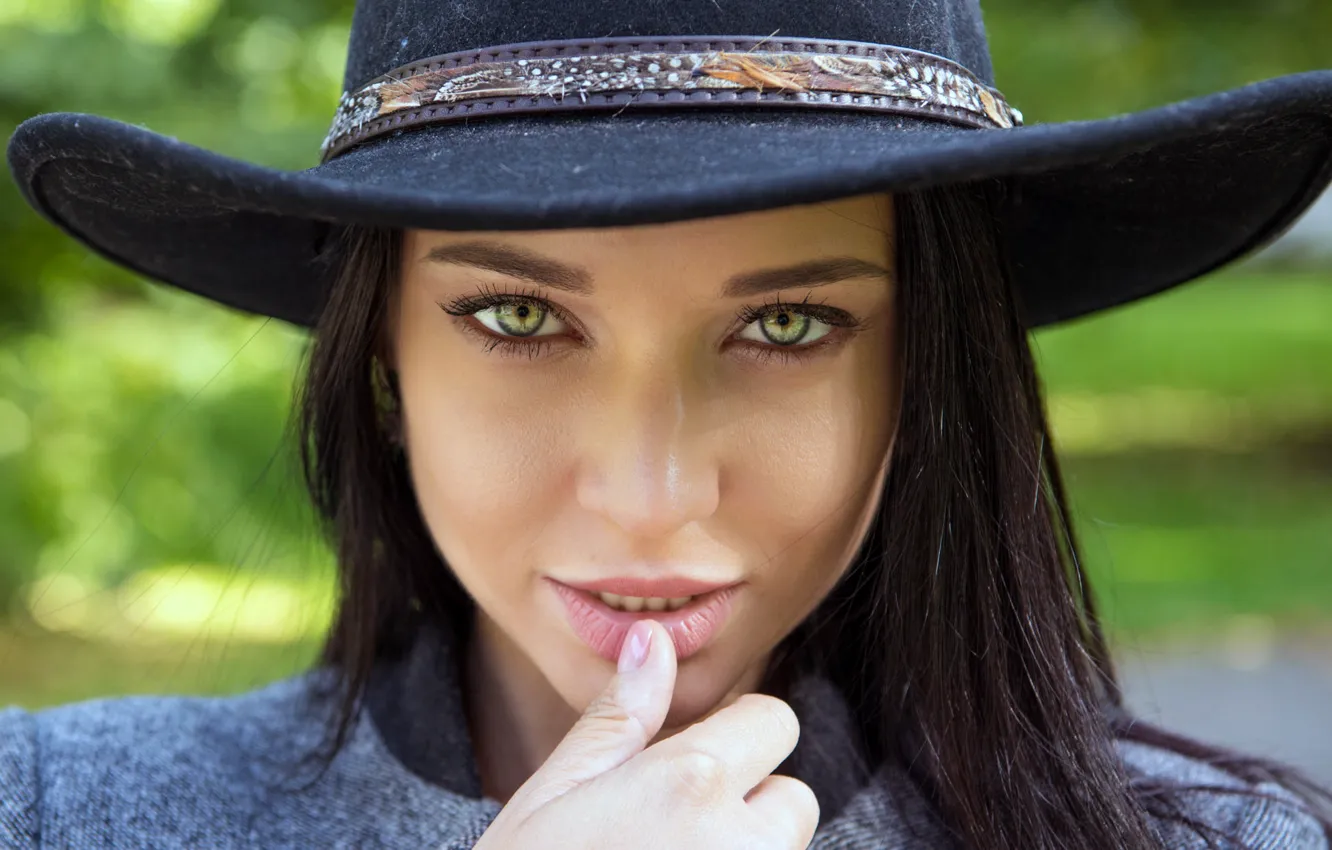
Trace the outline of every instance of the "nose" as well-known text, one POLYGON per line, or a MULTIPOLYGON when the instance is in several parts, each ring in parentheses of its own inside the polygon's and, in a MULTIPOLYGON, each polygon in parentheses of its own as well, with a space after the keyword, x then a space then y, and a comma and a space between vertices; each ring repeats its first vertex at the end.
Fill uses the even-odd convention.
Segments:
POLYGON ((707 443, 704 417, 706 400, 688 390, 687 377, 678 369, 661 362, 623 371, 615 380, 606 382, 587 411, 584 455, 578 471, 577 497, 582 508, 606 517, 634 539, 662 539, 715 513, 720 495, 717 459, 707 443))

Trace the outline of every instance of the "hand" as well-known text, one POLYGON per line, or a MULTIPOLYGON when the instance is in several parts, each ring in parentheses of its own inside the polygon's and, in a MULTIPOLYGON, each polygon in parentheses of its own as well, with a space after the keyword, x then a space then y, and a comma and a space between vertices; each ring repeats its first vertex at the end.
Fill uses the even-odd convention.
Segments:
POLYGON ((560 743, 545 763, 517 790, 476 845, 475 850, 748 850, 804 850, 812 839, 820 814, 812 789, 797 779, 770 773, 793 751, 799 732, 796 714, 784 701, 768 695, 748 694, 681 732, 647 747, 666 719, 675 683, 677 661, 668 632, 653 620, 635 623, 622 648, 617 674, 560 743), (647 656, 635 670, 631 658, 636 633, 648 636, 647 656))

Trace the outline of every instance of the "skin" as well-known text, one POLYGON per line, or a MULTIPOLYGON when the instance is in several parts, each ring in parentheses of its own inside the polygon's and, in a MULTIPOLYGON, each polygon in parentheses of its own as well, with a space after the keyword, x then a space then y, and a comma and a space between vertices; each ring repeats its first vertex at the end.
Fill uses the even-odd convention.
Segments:
POLYGON ((768 655, 822 600, 848 568, 877 506, 892 451, 900 402, 895 293, 891 273, 727 298, 722 287, 732 275, 831 257, 852 257, 893 270, 891 197, 866 195, 817 204, 648 226, 548 231, 405 232, 402 274, 390 305, 387 357, 399 376, 406 455, 424 519, 440 551, 477 604, 477 623, 464 668, 469 717, 485 794, 504 803, 549 755, 616 670, 578 639, 544 576, 572 582, 624 575, 682 575, 717 582, 744 581, 730 617, 708 645, 680 663, 677 684, 660 741, 758 688, 768 655), (581 269, 593 291, 575 294, 463 263, 431 260, 428 253, 482 239, 581 269), (540 297, 562 311, 563 318, 530 303, 524 316, 505 306, 456 317, 439 305, 496 292, 540 297), (803 300, 841 309, 861 323, 853 332, 773 307, 747 325, 736 313, 745 306, 761 308, 779 298, 793 309, 803 300), (805 339, 828 343, 801 360, 762 356, 781 347, 763 334, 765 325, 783 342, 808 322, 805 339), (550 344, 512 354, 487 346, 505 332, 532 330, 538 334, 517 340, 550 344))

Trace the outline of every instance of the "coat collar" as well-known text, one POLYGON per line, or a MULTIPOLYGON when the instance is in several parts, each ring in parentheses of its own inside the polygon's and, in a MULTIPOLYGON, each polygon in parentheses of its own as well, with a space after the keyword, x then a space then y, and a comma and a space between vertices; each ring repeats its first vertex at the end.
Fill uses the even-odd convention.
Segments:
MULTIPOLYGON (((895 846, 882 844, 886 836, 914 834, 922 830, 936 835, 927 846, 940 847, 937 824, 914 786, 900 769, 885 764, 872 772, 865 763, 852 715, 841 691, 825 676, 801 673, 785 687, 786 698, 800 720, 801 732, 796 748, 775 772, 797 777, 810 786, 820 803, 821 826, 813 846, 848 848, 895 846)), ((399 659, 381 663, 372 674, 366 693, 366 708, 388 750, 406 769, 427 782, 458 796, 479 801, 483 796, 462 696, 462 662, 465 637, 453 629, 425 624, 420 627, 408 651, 399 659)))

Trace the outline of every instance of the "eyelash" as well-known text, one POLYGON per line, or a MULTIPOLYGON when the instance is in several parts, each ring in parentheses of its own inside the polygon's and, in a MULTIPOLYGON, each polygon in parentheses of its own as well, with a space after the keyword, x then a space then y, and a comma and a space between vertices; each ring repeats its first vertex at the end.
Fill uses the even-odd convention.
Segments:
MULTIPOLYGON (((773 313, 788 311, 811 318, 829 325, 834 329, 813 343, 784 346, 773 344, 754 343, 754 356, 762 362, 777 356, 784 362, 803 360, 817 354, 820 349, 862 329, 864 323, 843 310, 810 302, 807 295, 801 302, 785 302, 778 298, 758 306, 744 306, 735 314, 742 328, 773 313)), ((438 305, 449 315, 465 319, 473 314, 492 307, 510 305, 535 304, 566 324, 575 325, 570 316, 552 303, 540 297, 537 289, 521 292, 507 292, 487 286, 479 293, 462 296, 438 305)), ((550 346, 550 337, 522 338, 501 337, 463 321, 462 329, 481 338, 485 352, 490 352, 498 348, 503 356, 526 355, 533 360, 550 346)))

